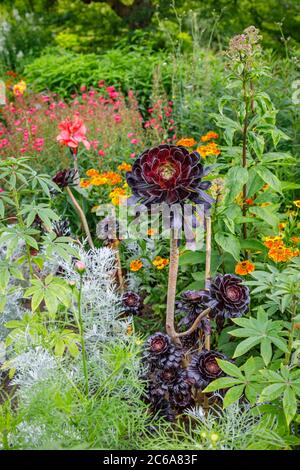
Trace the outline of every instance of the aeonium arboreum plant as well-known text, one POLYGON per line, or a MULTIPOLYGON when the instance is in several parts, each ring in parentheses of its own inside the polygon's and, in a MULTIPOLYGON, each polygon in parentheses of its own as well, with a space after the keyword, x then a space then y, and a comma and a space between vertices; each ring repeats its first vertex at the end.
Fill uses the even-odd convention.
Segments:
MULTIPOLYGON (((164 144, 153 148, 145 150, 136 160, 133 165, 132 171, 127 173, 127 183, 131 187, 135 201, 142 203, 149 207, 154 204, 164 203, 170 206, 177 203, 181 206, 188 202, 203 205, 207 212, 214 200, 205 192, 210 187, 211 183, 202 179, 209 173, 209 168, 205 168, 201 163, 200 156, 197 152, 189 153, 186 147, 164 144)), ((180 344, 179 334, 175 332, 174 322, 175 300, 178 269, 179 253, 178 242, 175 224, 172 224, 170 242, 170 258, 167 305, 166 322, 166 331, 175 343, 180 344)))

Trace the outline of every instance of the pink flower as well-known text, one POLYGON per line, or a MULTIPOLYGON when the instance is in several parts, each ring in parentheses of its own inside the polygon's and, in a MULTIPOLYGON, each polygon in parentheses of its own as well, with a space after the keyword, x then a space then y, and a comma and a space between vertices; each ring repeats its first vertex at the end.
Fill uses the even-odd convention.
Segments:
POLYGON ((131 153, 130 156, 130 158, 133 158, 131 159, 135 158, 136 154, 137 153, 131 153))
POLYGON ((108 86, 106 89, 107 92, 110 93, 114 92, 115 91, 115 87, 113 86, 108 86))
POLYGON ((86 266, 84 262, 79 260, 75 262, 75 268, 79 274, 83 274, 85 272, 86 268, 86 266))
POLYGON ((0 187, 0 193, 4 192, 4 189, 0 187))
POLYGON ((104 150, 99 150, 98 153, 99 156, 105 156, 105 154, 104 150))
POLYGON ((134 133, 133 132, 129 132, 127 135, 128 138, 130 138, 134 136, 134 133))
POLYGON ((120 123, 122 121, 122 117, 118 114, 115 114, 114 117, 114 119, 116 123, 120 123))
POLYGON ((104 87, 105 83, 105 81, 104 80, 100 80, 98 83, 99 88, 100 88, 104 87))
POLYGON ((57 137, 57 141, 64 145, 66 145, 72 149, 76 149, 81 141, 86 148, 86 149, 90 149, 90 144, 86 138, 86 134, 87 130, 83 122, 79 117, 75 115, 72 120, 68 117, 58 125, 61 130, 60 134, 57 137))
POLYGON ((83 92, 85 92, 87 88, 85 87, 87 86, 83 85, 80 87, 80 91, 83 92))
POLYGON ((131 139, 131 144, 135 144, 134 145, 139 143, 139 140, 135 138, 131 139))

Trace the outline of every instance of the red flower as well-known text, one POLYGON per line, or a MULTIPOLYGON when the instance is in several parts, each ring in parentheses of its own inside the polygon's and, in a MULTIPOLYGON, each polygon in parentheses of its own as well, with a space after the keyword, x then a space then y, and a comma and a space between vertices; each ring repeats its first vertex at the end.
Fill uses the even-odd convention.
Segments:
POLYGON ((61 130, 60 134, 57 137, 57 141, 73 149, 76 149, 81 141, 86 148, 86 149, 90 149, 90 144, 86 138, 86 134, 87 130, 83 122, 79 117, 75 115, 72 120, 68 117, 58 125, 61 130))

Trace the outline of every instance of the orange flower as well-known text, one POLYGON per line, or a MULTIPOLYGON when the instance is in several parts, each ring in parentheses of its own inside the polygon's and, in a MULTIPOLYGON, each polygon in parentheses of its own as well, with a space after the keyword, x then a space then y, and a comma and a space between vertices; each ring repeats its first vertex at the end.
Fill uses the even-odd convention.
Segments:
POLYGON ((111 185, 115 185, 121 183, 122 181, 122 177, 118 174, 114 172, 107 172, 102 174, 107 178, 107 184, 111 185))
POLYGON ((160 270, 165 268, 169 263, 169 260, 167 259, 165 259, 159 256, 156 256, 152 263, 156 268, 160 270))
POLYGON ((195 139, 193 138, 183 138, 178 141, 177 141, 176 145, 181 146, 188 147, 192 147, 197 143, 195 139))
POLYGON ((117 206, 121 204, 122 202, 126 197, 126 190, 122 188, 115 188, 114 190, 110 192, 109 197, 110 197, 113 204, 113 205, 117 206))
POLYGON ((96 176, 93 176, 91 179, 91 184, 95 186, 99 186, 107 184, 107 179, 105 175, 104 174, 100 174, 96 176))
POLYGON ((255 265, 249 261, 248 260, 244 261, 238 262, 235 268, 235 273, 239 275, 246 275, 254 271, 255 269, 255 265))
POLYGON ((300 243, 300 237, 293 236, 292 238, 291 236, 291 241, 296 244, 300 243))
POLYGON ((215 155, 219 155, 221 152, 218 146, 215 142, 212 142, 204 146, 201 146, 197 148, 197 152, 199 152, 202 158, 206 158, 208 156, 215 155))
POLYGON ((23 95, 26 90, 26 83, 22 80, 15 85, 14 85, 13 89, 13 93, 16 97, 17 96, 23 95))
POLYGON ((269 236, 264 238, 263 241, 264 245, 268 248, 278 247, 283 245, 282 235, 278 235, 280 236, 269 236))
POLYGON ((218 139, 219 137, 220 136, 216 133, 212 131, 207 132, 205 135, 204 134, 201 138, 201 141, 204 142, 206 142, 213 139, 218 139))
POLYGON ((143 266, 143 264, 141 260, 139 259, 137 259, 130 262, 130 270, 134 272, 136 272, 140 270, 143 266))
POLYGON ((254 205, 254 200, 251 198, 247 198, 249 199, 245 199, 245 203, 249 205, 254 205))
POLYGON ((90 177, 97 176, 99 175, 99 172, 95 169, 91 168, 93 169, 89 169, 86 173, 86 175, 90 177))
POLYGON ((269 189, 269 184, 264 184, 262 188, 263 191, 265 191, 269 189))
POLYGON ((117 167, 119 171, 127 171, 125 172, 131 171, 132 167, 133 166, 125 162, 124 162, 117 167))
POLYGON ((300 200, 296 200, 294 201, 293 201, 296 207, 300 208, 300 200))
POLYGON ((290 259, 294 257, 299 256, 299 252, 300 253, 298 249, 294 250, 284 245, 280 245, 282 246, 276 246, 270 249, 268 254, 269 258, 276 262, 286 262, 290 260, 290 259))
POLYGON ((80 183, 80 187, 83 188, 87 188, 91 185, 91 181, 90 180, 82 179, 81 179, 80 183))
POLYGON ((149 236, 153 236, 155 234, 155 230, 150 228, 150 229, 147 230, 147 235, 149 236))
POLYGON ((282 231, 285 229, 286 225, 286 223, 279 223, 278 226, 279 230, 282 231))

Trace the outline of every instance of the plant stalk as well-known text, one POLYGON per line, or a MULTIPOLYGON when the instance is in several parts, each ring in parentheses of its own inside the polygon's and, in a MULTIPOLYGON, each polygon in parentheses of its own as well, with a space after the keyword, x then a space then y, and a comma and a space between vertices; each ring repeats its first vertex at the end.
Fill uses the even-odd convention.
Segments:
POLYGON ((172 228, 170 238, 170 260, 169 271, 168 284, 167 301, 166 324, 166 331, 176 345, 181 346, 181 343, 176 332, 174 323, 176 290, 178 270, 179 260, 179 253, 178 242, 175 236, 174 228, 173 230, 172 228))
MULTIPOLYGON (((206 252, 205 273, 205 289, 209 291, 211 279, 211 246, 212 228, 211 219, 210 215, 207 214, 205 218, 206 224, 206 252)), ((205 334, 205 349, 210 350, 210 334, 205 334)), ((207 313, 211 312, 209 307, 208 311, 207 313)), ((202 312, 203 313, 206 311, 202 312)))
POLYGON ((83 370, 85 382, 85 392, 86 396, 88 396, 89 390, 88 371, 87 366, 87 359, 84 338, 84 331, 82 317, 82 295, 83 277, 84 276, 80 275, 80 285, 78 297, 78 325, 81 345, 82 359, 83 370))
POLYGON ((73 205, 79 216, 85 232, 87 237, 88 242, 90 246, 93 250, 94 244, 92 239, 87 221, 84 213, 81 207, 74 196, 69 186, 66 189, 69 196, 73 204, 73 205))

